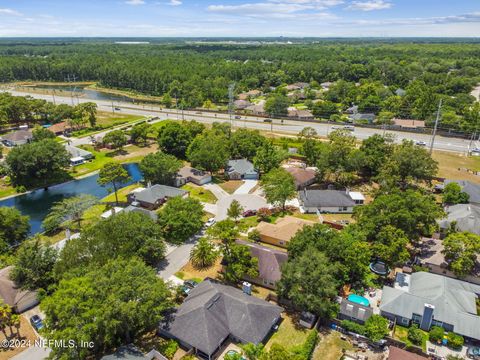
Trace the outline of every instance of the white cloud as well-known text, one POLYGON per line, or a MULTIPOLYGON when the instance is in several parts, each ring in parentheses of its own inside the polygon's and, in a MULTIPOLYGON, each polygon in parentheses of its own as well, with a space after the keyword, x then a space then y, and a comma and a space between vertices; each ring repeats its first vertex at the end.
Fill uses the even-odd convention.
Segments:
POLYGON ((173 6, 177 6, 182 5, 182 1, 180 0, 170 0, 169 5, 173 6))
POLYGON ((353 1, 347 8, 351 10, 370 11, 386 9, 388 9, 392 7, 392 3, 389 2, 384 0, 371 0, 369 1, 353 1))
POLYGON ((0 8, 0 15, 7 15, 20 16, 23 15, 19 12, 15 10, 7 8, 0 8))
POLYGON ((138 6, 136 5, 141 5, 145 4, 145 0, 128 0, 124 2, 127 3, 125 4, 131 5, 138 6))

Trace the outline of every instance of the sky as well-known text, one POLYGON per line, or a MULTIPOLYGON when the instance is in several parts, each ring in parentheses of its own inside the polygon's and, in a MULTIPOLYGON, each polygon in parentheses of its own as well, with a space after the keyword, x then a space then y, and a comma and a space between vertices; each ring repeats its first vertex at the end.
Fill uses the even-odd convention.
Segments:
POLYGON ((279 36, 292 37, 480 37, 480 0, 0 0, 0 37, 76 37, 80 36, 97 37, 275 37, 279 36))

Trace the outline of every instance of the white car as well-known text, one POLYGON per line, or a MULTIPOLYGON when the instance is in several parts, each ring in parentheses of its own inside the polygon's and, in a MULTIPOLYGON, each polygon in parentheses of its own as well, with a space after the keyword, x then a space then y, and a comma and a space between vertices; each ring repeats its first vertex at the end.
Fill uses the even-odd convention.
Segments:
POLYGON ((213 218, 210 218, 205 224, 206 227, 209 227, 215 224, 216 222, 217 221, 213 218))
POLYGON ((427 143, 424 141, 417 141, 416 140, 415 145, 425 147, 427 146, 427 143))

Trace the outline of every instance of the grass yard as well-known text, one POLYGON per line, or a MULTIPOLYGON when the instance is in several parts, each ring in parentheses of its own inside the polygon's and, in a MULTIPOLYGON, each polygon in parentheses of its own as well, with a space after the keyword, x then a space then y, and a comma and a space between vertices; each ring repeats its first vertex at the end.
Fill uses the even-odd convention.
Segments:
POLYGON ((97 125, 98 125, 104 128, 108 128, 140 120, 144 118, 143 116, 136 115, 124 114, 119 112, 111 113, 113 112, 97 111, 97 125))
MULTIPOLYGON (((37 336, 34 331, 29 322, 24 316, 20 316, 20 320, 19 337, 12 337, 8 339, 13 341, 18 340, 22 341, 29 342, 33 345, 33 344, 37 338, 37 336)), ((6 348, 2 347, 0 350, 0 360, 4 360, 9 359, 27 349, 27 347, 18 346, 14 346, 11 348, 6 348)), ((0 333, 0 341, 4 341, 5 337, 3 333, 0 333)), ((8 336, 10 336, 10 332, 9 327, 6 327, 5 330, 8 336)), ((13 327, 14 332, 17 330, 13 327)))
POLYGON ((229 194, 233 194, 240 186, 244 184, 244 181, 240 180, 230 180, 218 184, 221 188, 229 194))
POLYGON ((480 171, 480 157, 468 157, 464 155, 455 153, 436 151, 433 152, 433 157, 439 164, 438 176, 450 179, 459 180, 469 180, 475 182, 480 183, 480 176, 461 170, 458 168, 469 169, 475 171, 480 171))
POLYGON ((341 334, 338 332, 329 330, 325 330, 320 333, 320 339, 318 344, 312 356, 312 360, 338 360, 342 358, 343 354, 343 350, 349 351, 353 350, 353 346, 347 341, 341 339, 341 334))
POLYGON ((181 189, 188 191, 189 191, 191 197, 205 203, 211 203, 213 204, 217 202, 217 199, 213 193, 209 190, 203 188, 203 187, 193 184, 189 183, 181 187, 181 189))
POLYGON ((265 348, 269 349, 275 342, 287 348, 295 346, 302 345, 305 341, 308 335, 311 330, 306 329, 300 326, 295 323, 293 318, 287 313, 283 313, 282 316, 283 320, 280 325, 277 331, 273 333, 273 334, 266 344, 265 348))
POLYGON ((5 183, 4 181, 0 179, 0 199, 17 194, 16 190, 11 186, 6 184, 5 183))
MULTIPOLYGON (((396 324, 395 329, 393 336, 395 340, 396 339, 399 340, 407 344, 408 347, 413 346, 418 346, 414 344, 408 339, 408 328, 397 325, 396 324)), ((421 346, 424 352, 426 352, 426 343, 428 339, 428 333, 422 330, 421 330, 423 334, 422 342, 421 346)))
MULTIPOLYGON (((133 184, 120 189, 117 193, 119 202, 126 202, 127 200, 127 195, 132 191, 141 186, 138 184, 133 184)), ((103 201, 101 202, 115 202, 115 195, 113 192, 101 200, 103 201)))
POLYGON ((211 267, 206 269, 197 269, 189 262, 178 272, 174 275, 184 280, 193 279, 199 281, 203 281, 206 277, 215 278, 219 278, 220 274, 219 273, 221 269, 221 259, 218 259, 215 264, 211 267))

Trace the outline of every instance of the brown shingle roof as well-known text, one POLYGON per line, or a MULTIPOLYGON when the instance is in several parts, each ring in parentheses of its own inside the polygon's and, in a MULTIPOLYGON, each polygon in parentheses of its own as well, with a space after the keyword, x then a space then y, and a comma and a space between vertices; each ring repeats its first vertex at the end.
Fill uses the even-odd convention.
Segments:
POLYGON ((389 348, 389 355, 388 360, 425 360, 425 357, 403 350, 397 347, 391 346, 389 348))
POLYGON ((69 127, 66 122, 60 122, 49 127, 48 130, 56 134, 65 132, 66 129, 70 129, 70 125, 69 127))
POLYGON ((17 287, 15 283, 11 280, 9 276, 13 266, 9 266, 5 268, 0 270, 0 298, 3 299, 3 302, 11 307, 16 311, 22 312, 26 308, 30 307, 30 304, 34 303, 38 303, 37 297, 37 293, 34 291, 22 290, 21 288, 17 287))
POLYGON ((316 175, 316 174, 315 170, 311 169, 306 169, 295 167, 288 167, 284 169, 291 174, 294 178, 295 182, 295 184, 297 187, 302 185, 307 184, 315 179, 316 175))
POLYGON ((302 219, 290 216, 285 217, 280 219, 274 224, 264 222, 260 222, 256 228, 262 236, 266 236, 277 239, 283 241, 289 241, 299 230, 303 229, 304 226, 313 225, 315 224, 315 222, 302 219))

